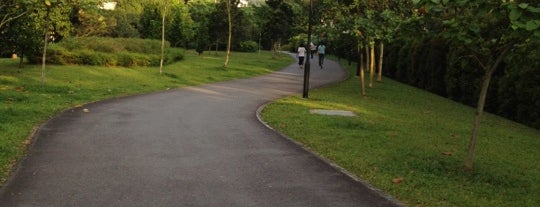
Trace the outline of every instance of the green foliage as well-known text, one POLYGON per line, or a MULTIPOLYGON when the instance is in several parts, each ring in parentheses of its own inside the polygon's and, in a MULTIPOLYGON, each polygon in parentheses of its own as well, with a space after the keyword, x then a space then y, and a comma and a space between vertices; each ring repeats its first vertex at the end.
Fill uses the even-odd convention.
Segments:
POLYGON ((139 32, 136 27, 137 26, 139 17, 136 15, 123 12, 117 9, 118 10, 107 12, 105 13, 106 18, 113 19, 114 23, 115 24, 109 25, 109 30, 108 34, 112 37, 121 38, 135 38, 139 37, 139 32))
POLYGON ((538 90, 538 84, 530 84, 528 89, 524 89, 526 98, 511 95, 514 89, 505 89, 500 83, 510 86, 507 78, 513 77, 512 80, 517 80, 515 74, 522 74, 519 70, 531 71, 537 58, 528 55, 523 51, 525 47, 531 53, 536 54, 535 49, 529 45, 537 45, 539 40, 537 33, 539 29, 535 24, 540 15, 540 11, 537 5, 525 3, 475 0, 459 1, 431 1, 415 1, 416 8, 414 15, 404 28, 417 28, 413 30, 403 30, 407 36, 401 37, 405 44, 398 43, 405 46, 400 49, 406 52, 391 56, 399 58, 388 64, 396 64, 396 69, 390 68, 397 79, 428 90, 430 85, 430 76, 426 77, 431 71, 438 71, 435 80, 444 83, 446 90, 442 91, 440 86, 434 92, 469 105, 477 105, 482 81, 487 77, 493 76, 493 80, 487 92, 486 110, 503 115, 508 118, 519 121, 534 127, 540 118, 534 111, 537 110, 534 103, 539 100, 537 96, 530 96, 531 92, 538 90), (448 48, 447 52, 435 53, 423 43, 433 40, 445 40, 439 44, 446 44, 441 48, 448 48), (520 109, 514 106, 510 107, 509 103, 519 105, 520 109), (513 57, 511 62, 506 56, 513 57), (500 64, 499 59, 504 60, 500 64), (404 79, 406 73, 408 78, 404 79))
MULTIPOLYGON (((361 96, 357 78, 352 78, 338 85, 309 92, 311 99, 304 99, 299 96, 288 97, 271 104, 263 110, 261 117, 275 129, 280 131, 377 188, 409 206, 490 206, 494 207, 517 206, 536 206, 540 204, 538 183, 540 182, 540 167, 536 164, 540 156, 538 139, 540 136, 539 131, 490 114, 485 116, 477 157, 477 167, 474 172, 467 172, 462 168, 467 139, 470 135, 470 123, 474 109, 417 89, 388 79, 368 91, 368 96, 361 96), (326 116, 308 113, 310 109, 346 110, 356 112, 357 117, 326 116), (398 184, 391 183, 393 178, 403 178, 403 182, 398 184)), ((351 66, 348 74, 354 74, 355 67, 351 66)))
POLYGON ((291 5, 286 3, 284 0, 267 0, 266 3, 269 9, 268 19, 265 23, 263 32, 264 36, 268 39, 273 43, 281 40, 284 41, 288 38, 292 36, 292 31, 295 20, 293 15, 293 10, 291 5))
MULTIPOLYGON (((481 83, 484 72, 478 64, 477 60, 466 55, 466 48, 455 46, 449 46, 439 39, 425 39, 416 44, 411 44, 403 41, 399 41, 388 45, 385 57, 386 64, 383 70, 386 76, 413 86, 421 88, 462 103, 472 106, 476 104, 481 83)), ((540 114, 536 113, 540 108, 540 98, 537 94, 540 89, 538 74, 540 51, 540 41, 532 41, 527 44, 516 48, 505 60, 496 74, 488 92, 488 100, 486 104, 486 111, 498 114, 507 118, 539 129, 540 114)))
POLYGON ((157 5, 149 5, 145 7, 144 8, 143 12, 141 15, 140 19, 140 23, 139 34, 140 32, 142 38, 155 39, 161 39, 161 21, 162 19, 160 11, 157 5))
POLYGON ((258 43, 254 41, 244 41, 246 42, 241 42, 239 46, 237 47, 237 51, 244 52, 256 52, 258 48, 258 43))
MULTIPOLYGON (((53 44, 48 50, 48 57, 47 62, 54 64, 74 64, 85 65, 108 66, 122 66, 126 67, 143 66, 158 66, 160 63, 160 46, 161 42, 157 40, 150 40, 123 38, 105 38, 92 37, 88 38, 68 38, 58 44, 53 44)), ((163 62, 169 64, 182 59, 184 54, 174 51, 168 50, 163 62)))
POLYGON ((540 130, 540 87, 538 83, 540 83, 540 52, 540 41, 536 41, 518 48, 510 55, 506 58, 505 62, 504 73, 501 73, 499 80, 495 83, 497 90, 496 95, 498 104, 495 109, 497 113, 516 121, 529 125, 540 130))

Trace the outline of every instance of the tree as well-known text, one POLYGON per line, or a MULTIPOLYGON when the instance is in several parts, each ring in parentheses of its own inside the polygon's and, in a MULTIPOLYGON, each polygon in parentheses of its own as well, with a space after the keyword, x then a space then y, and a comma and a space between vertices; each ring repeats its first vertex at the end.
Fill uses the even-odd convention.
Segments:
POLYGON ((226 0, 227 17, 228 27, 228 38, 227 45, 226 56, 224 64, 225 69, 228 66, 231 48, 232 34, 232 18, 231 9, 232 5, 231 4, 231 0, 226 0))
MULTIPOLYGON (((33 55, 41 53, 42 29, 43 28, 40 24, 36 23, 42 20, 38 18, 38 13, 34 12, 29 12, 22 16, 5 23, 4 29, 0 29, 0 49, 1 53, 13 53, 17 54, 20 61, 19 67, 23 67, 24 58, 28 55, 32 56, 33 55)), ((31 6, 29 5, 22 5, 19 9, 23 10, 27 10, 26 6, 31 6)))
POLYGON ((211 13, 209 19, 209 23, 210 37, 215 43, 216 49, 215 47, 216 52, 216 54, 220 44, 225 39, 223 34, 227 34, 228 33, 227 10, 226 5, 224 1, 222 1, 222 2, 218 4, 214 4, 214 8, 211 13))
POLYGON ((72 9, 71 22, 75 30, 75 35, 78 37, 101 36, 109 35, 109 27, 114 27, 116 23, 113 18, 108 18, 100 14, 99 8, 94 6, 90 7, 86 5, 75 5, 72 9))
POLYGON ((0 2, 0 32, 1 32, 4 26, 10 22, 17 19, 22 17, 28 13, 29 13, 30 9, 27 7, 36 2, 30 1, 6 0, 3 0, 5 1, 0 2))
POLYGON ((267 4, 270 10, 270 14, 269 19, 266 23, 264 27, 263 35, 269 37, 271 42, 273 54, 277 55, 278 50, 277 45, 279 45, 282 40, 286 39, 291 36, 293 26, 294 22, 292 14, 294 13, 290 5, 284 2, 284 0, 266 0, 266 4, 267 4))
POLYGON ((476 112, 466 160, 465 161, 465 167, 468 171, 473 169, 473 162, 480 125, 488 90, 492 77, 502 61, 514 48, 524 44, 528 44, 534 38, 540 38, 540 9, 538 3, 534 4, 530 3, 520 3, 513 1, 481 0, 470 0, 456 1, 440 0, 420 1, 416 0, 415 4, 426 11, 425 17, 434 21, 443 26, 440 35, 452 45, 463 47, 469 52, 462 58, 469 58, 475 61, 480 68, 484 71, 484 75, 478 98, 476 112))
POLYGON ((140 18, 140 23, 139 34, 140 32, 142 38, 155 39, 160 39, 161 37, 161 28, 162 30, 161 23, 162 15, 160 15, 158 5, 154 4, 150 4, 145 7, 144 8, 142 14, 140 18))
POLYGON ((162 27, 161 36, 161 46, 160 71, 160 76, 163 72, 163 66, 165 50, 165 20, 167 13, 167 9, 168 11, 169 4, 168 0, 165 0, 164 4, 163 2, 162 18, 161 29, 162 27))
POLYGON ((195 44, 196 42, 195 48, 199 55, 201 55, 205 49, 209 46, 210 42, 209 23, 210 15, 215 7, 208 5, 210 4, 198 3, 191 3, 189 9, 190 17, 194 22, 194 30, 197 35, 195 37, 195 44))

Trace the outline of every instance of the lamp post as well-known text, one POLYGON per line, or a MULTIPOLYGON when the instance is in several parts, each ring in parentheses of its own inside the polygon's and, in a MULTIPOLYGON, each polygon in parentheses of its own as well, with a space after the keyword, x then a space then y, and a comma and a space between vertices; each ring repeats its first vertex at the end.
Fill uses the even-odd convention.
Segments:
POLYGON ((311 23, 312 15, 312 6, 313 0, 309 0, 309 7, 308 26, 308 34, 307 32, 308 40, 306 45, 307 49, 307 54, 305 60, 304 80, 303 89, 303 98, 307 98, 309 97, 308 92, 309 94, 309 86, 310 66, 310 59, 311 51, 308 45, 311 43, 311 37, 312 27, 311 23))

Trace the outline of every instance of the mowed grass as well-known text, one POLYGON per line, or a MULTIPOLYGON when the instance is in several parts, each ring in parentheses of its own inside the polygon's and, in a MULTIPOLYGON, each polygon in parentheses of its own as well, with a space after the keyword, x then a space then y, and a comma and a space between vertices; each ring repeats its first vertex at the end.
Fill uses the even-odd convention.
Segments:
MULTIPOLYGON (((385 78, 382 83, 375 83, 374 88, 367 90, 367 96, 361 96, 359 78, 353 77, 341 84, 317 90, 310 90, 310 99, 302 99, 300 95, 285 98, 269 105, 262 112, 262 118, 273 127, 294 139, 320 155, 329 159, 353 174, 385 192, 408 206, 526 206, 535 207, 540 206, 540 136, 539 131, 490 114, 485 114, 479 134, 473 172, 466 172, 463 167, 468 147, 475 110, 471 108, 424 91, 385 78), (355 111, 358 117, 345 117, 310 114, 309 109, 331 109, 355 111)), ((351 66, 347 66, 351 74, 355 74, 351 66)))
POLYGON ((159 72, 159 68, 137 68, 74 66, 63 66, 47 65, 46 69, 45 84, 41 84, 41 65, 27 65, 23 68, 18 68, 18 60, 6 59, 0 59, 0 183, 6 180, 8 174, 16 160, 23 156, 27 147, 32 130, 56 114, 68 108, 79 107, 86 103, 116 97, 164 90, 181 87, 255 76, 265 74, 284 67, 295 61, 285 54, 280 58, 272 58, 271 52, 251 53, 231 53, 230 63, 226 70, 223 66, 225 58, 224 53, 216 53, 212 52, 198 57, 194 51, 186 51, 184 60, 164 67, 162 76, 159 72))

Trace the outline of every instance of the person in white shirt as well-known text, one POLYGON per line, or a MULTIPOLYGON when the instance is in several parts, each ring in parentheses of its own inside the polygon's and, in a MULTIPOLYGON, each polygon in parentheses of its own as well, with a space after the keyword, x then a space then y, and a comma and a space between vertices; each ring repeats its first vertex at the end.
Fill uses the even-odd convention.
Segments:
POLYGON ((315 51, 316 53, 317 47, 312 41, 310 44, 310 55, 312 60, 314 56, 315 51))
POLYGON ((299 60, 298 65, 299 63, 300 68, 303 68, 305 56, 306 56, 306 52, 307 52, 305 47, 302 45, 301 44, 299 48, 298 46, 297 55, 297 56, 299 60))

